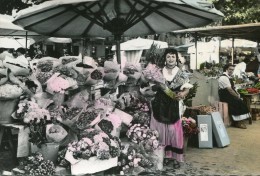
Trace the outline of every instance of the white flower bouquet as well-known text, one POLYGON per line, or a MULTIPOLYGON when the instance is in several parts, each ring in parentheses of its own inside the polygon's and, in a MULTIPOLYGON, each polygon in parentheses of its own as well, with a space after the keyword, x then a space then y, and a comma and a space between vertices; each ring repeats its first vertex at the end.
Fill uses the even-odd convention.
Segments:
POLYGON ((14 99, 18 98, 23 94, 23 90, 20 86, 8 83, 1 85, 0 88, 0 99, 3 100, 14 99))
POLYGON ((40 108, 38 104, 32 101, 25 99, 26 100, 21 100, 18 105, 18 109, 16 111, 16 117, 20 119, 23 119, 24 123, 30 123, 32 121, 36 121, 36 123, 40 123, 40 120, 46 118, 46 120, 50 120, 50 114, 48 110, 46 109, 40 108))

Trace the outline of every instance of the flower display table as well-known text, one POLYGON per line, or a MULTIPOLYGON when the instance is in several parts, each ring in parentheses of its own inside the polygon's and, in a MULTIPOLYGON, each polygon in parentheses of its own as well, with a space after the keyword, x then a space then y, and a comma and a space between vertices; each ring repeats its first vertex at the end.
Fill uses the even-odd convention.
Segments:
POLYGON ((72 155, 73 155, 72 152, 67 151, 65 158, 71 163, 71 174, 74 175, 78 175, 91 174, 107 170, 108 169, 117 166, 118 161, 118 157, 111 158, 106 160, 101 160, 94 156, 95 157, 91 157, 87 160, 83 159, 79 160, 74 159, 72 155))

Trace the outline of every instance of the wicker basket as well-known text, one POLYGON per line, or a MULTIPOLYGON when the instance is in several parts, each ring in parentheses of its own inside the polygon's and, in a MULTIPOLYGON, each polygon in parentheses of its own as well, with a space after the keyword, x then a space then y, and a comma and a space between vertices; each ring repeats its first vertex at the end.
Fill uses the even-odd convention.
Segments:
POLYGON ((19 102, 19 99, 11 99, 9 100, 0 100, 0 124, 5 124, 12 123, 12 119, 11 114, 16 110, 18 102, 19 102))

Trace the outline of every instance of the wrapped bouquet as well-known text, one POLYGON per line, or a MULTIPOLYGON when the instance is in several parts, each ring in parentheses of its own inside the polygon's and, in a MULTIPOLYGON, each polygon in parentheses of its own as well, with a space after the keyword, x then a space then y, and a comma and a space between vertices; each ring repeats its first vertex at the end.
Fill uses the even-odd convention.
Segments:
POLYGON ((128 78, 126 82, 126 85, 136 85, 138 81, 141 77, 142 71, 140 63, 136 64, 128 63, 127 62, 124 68, 123 67, 123 72, 128 78))
POLYGON ((8 83, 1 85, 0 88, 0 99, 4 99, 5 100, 10 99, 14 99, 18 98, 22 95, 23 91, 23 90, 20 86, 8 83))
POLYGON ((101 117, 101 116, 104 112, 104 110, 100 109, 96 109, 93 107, 89 107, 91 108, 87 108, 80 113, 78 117, 76 122, 76 126, 78 129, 83 130, 89 128, 93 126, 100 121, 101 117))
POLYGON ((62 141, 68 134, 67 132, 61 125, 57 124, 48 124, 46 127, 46 137, 48 142, 53 142, 58 143, 62 141))
MULTIPOLYGON (((93 129, 88 129, 88 130, 84 132, 84 134, 81 139, 77 142, 73 142, 68 145, 68 149, 67 153, 70 151, 74 159, 78 160, 79 159, 88 159, 93 156, 95 156, 100 160, 107 160, 107 159, 116 157, 120 155, 120 142, 118 138, 117 139, 109 137, 107 134, 99 130, 93 129)), ((66 157, 67 161, 72 161, 71 158, 68 158, 69 153, 66 157)))
POLYGON ((141 172, 145 170, 147 168, 149 168, 153 166, 153 164, 148 158, 143 155, 137 147, 137 146, 126 144, 127 145, 122 145, 122 150, 118 160, 119 175, 137 175, 141 172))
POLYGON ((105 61, 104 64, 104 78, 102 78, 106 81, 109 81, 114 80, 118 77, 120 70, 120 65, 117 65, 119 64, 112 62, 114 61, 105 61))
POLYGON ((36 70, 35 75, 36 73, 36 77, 40 82, 41 84, 45 84, 45 83, 54 73, 53 69, 61 64, 59 60, 55 58, 47 57, 43 57, 45 58, 42 58, 38 61, 36 66, 36 70))
POLYGON ((147 125, 135 124, 131 126, 127 132, 127 137, 133 142, 139 144, 139 143, 146 144, 146 148, 148 149, 150 148, 154 149, 158 148, 159 144, 158 140, 159 134, 157 131, 153 130, 150 129, 147 125))
POLYGON ((199 133, 199 128, 197 126, 196 122, 193 118, 189 117, 190 118, 182 117, 182 123, 184 134, 186 137, 190 137, 191 136, 199 133))
POLYGON ((160 69, 157 65, 149 63, 142 73, 143 73, 143 75, 146 81, 148 81, 152 83, 160 83, 164 84, 165 83, 165 79, 160 69))
POLYGON ((24 123, 30 123, 31 121, 35 121, 39 124, 41 119, 45 119, 50 120, 50 114, 48 110, 46 109, 40 108, 38 104, 32 101, 25 99, 26 100, 21 100, 18 105, 18 109, 16 111, 16 117, 20 119, 23 119, 24 123))
POLYGON ((107 134, 111 134, 111 135, 119 137, 121 128, 122 121, 120 117, 119 117, 115 114, 111 113, 107 113, 105 117, 100 120, 101 121, 97 123, 95 127, 96 129, 100 129, 106 133, 107 134))
POLYGON ((68 67, 74 66, 73 65, 81 62, 81 58, 78 56, 62 56, 64 57, 60 57, 59 60, 60 60, 62 65, 66 65, 68 67))
POLYGON ((65 93, 65 91, 69 88, 77 88, 77 82, 73 79, 64 75, 60 75, 59 73, 55 73, 46 83, 47 83, 47 87, 46 91, 52 94, 55 93, 65 93))

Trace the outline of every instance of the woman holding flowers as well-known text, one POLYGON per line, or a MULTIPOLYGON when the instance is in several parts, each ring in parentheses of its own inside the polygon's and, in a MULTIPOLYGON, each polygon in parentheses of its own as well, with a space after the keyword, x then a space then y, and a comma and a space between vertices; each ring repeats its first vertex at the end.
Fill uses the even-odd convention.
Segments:
POLYGON ((189 92, 189 89, 193 86, 189 82, 188 78, 178 67, 178 52, 174 49, 166 49, 163 56, 164 64, 163 68, 161 69, 164 80, 157 83, 157 92, 154 99, 151 101, 153 111, 151 121, 150 123, 151 129, 157 130, 159 133, 159 140, 161 144, 165 146, 165 164, 168 164, 172 159, 174 168, 180 168, 180 162, 183 162, 183 133, 182 122, 181 117, 185 109, 183 102, 183 100, 189 92))

